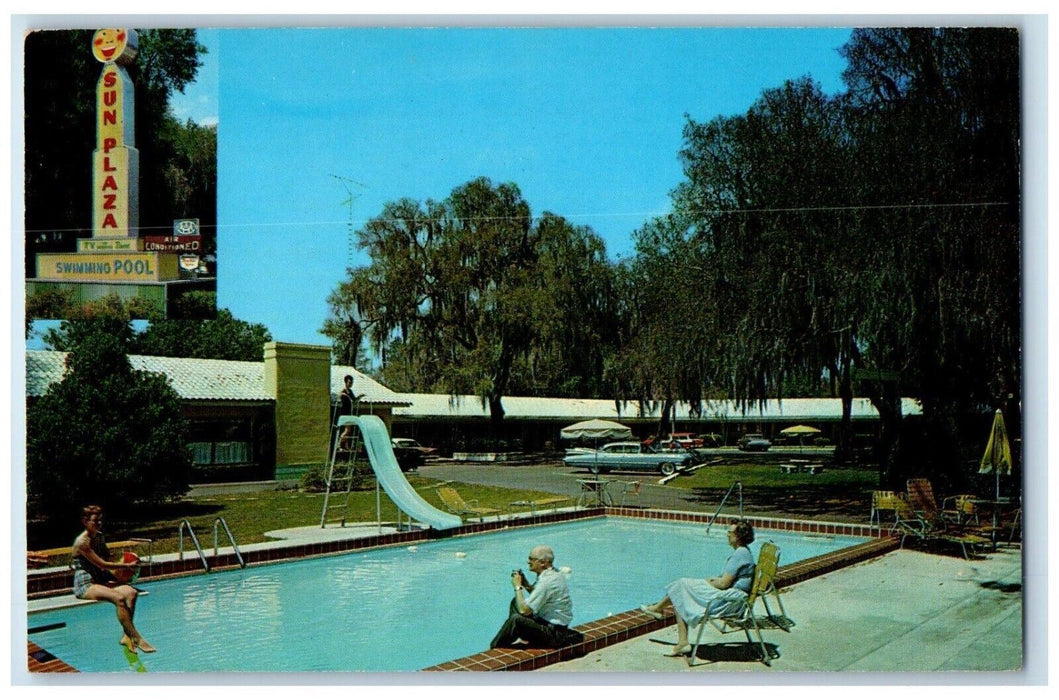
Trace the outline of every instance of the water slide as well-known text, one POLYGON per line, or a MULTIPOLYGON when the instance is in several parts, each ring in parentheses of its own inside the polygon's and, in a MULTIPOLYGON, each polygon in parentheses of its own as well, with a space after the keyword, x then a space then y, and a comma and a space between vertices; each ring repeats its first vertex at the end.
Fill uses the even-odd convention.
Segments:
POLYGON ((393 502, 411 518, 426 524, 435 529, 441 530, 459 527, 462 523, 462 517, 439 510, 425 500, 418 494, 405 477, 400 468, 393 450, 390 436, 382 420, 376 415, 362 415, 360 416, 341 416, 338 422, 339 426, 353 424, 359 427, 369 460, 379 483, 393 502))

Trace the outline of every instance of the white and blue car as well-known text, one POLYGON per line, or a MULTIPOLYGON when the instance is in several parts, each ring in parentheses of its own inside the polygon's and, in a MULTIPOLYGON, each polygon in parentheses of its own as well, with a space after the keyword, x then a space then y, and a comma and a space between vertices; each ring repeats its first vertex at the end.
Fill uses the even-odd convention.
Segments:
POLYGON ((611 471, 657 471, 663 475, 668 476, 693 464, 694 456, 688 451, 670 451, 662 452, 637 442, 615 442, 603 445, 599 450, 581 449, 568 451, 563 461, 565 466, 586 468, 593 474, 607 473, 611 471))

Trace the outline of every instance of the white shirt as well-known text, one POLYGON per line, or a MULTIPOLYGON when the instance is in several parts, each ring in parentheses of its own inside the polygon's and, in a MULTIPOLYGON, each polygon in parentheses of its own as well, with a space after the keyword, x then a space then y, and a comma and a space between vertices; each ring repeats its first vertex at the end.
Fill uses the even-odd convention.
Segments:
POLYGON ((572 604, 565 576, 554 568, 548 568, 540 573, 532 591, 525 601, 526 605, 531 608, 536 615, 556 625, 568 626, 572 619, 572 604))

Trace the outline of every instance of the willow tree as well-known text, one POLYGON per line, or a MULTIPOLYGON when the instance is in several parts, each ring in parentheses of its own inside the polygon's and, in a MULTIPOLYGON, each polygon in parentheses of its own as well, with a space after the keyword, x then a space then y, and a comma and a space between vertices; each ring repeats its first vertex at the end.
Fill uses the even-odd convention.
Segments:
POLYGON ((720 307, 710 293, 714 279, 714 270, 706 261, 701 239, 694 236, 687 221, 674 214, 654 219, 634 233, 637 254, 633 261, 621 268, 619 295, 623 303, 618 316, 621 320, 621 347, 608 361, 607 376, 620 408, 627 402, 634 402, 646 410, 658 410, 659 419, 655 433, 660 438, 671 430, 675 406, 678 401, 687 401, 693 413, 701 412, 703 399, 708 398, 709 387, 717 384, 724 351, 718 332, 720 307))
MULTIPOLYGON (((602 365, 594 349, 576 345, 594 343, 606 333, 596 330, 607 307, 592 285, 605 283, 596 274, 606 270, 605 253, 599 237, 552 214, 536 223, 516 184, 495 184, 481 177, 456 188, 443 202, 404 199, 388 204, 357 233, 359 247, 368 253, 371 264, 350 270, 350 274, 327 299, 331 310, 323 332, 345 346, 361 336, 382 360, 381 378, 397 390, 477 395, 488 408, 496 429, 505 415, 501 399, 513 389, 553 389, 556 378, 580 372, 586 388, 598 381, 588 377, 602 365)), ((574 394, 585 389, 577 386, 567 389, 574 394)))
MULTIPOLYGON (((873 363, 901 371, 901 388, 922 399, 926 425, 936 437, 926 443, 942 449, 907 452, 907 461, 937 477, 958 480, 967 470, 958 463, 961 452, 955 417, 984 406, 1004 409, 1014 434, 1019 435, 1021 394, 1020 197, 1020 106, 1018 33, 1011 29, 984 28, 858 29, 842 52, 849 64, 844 74, 850 101, 849 123, 857 149, 851 171, 860 210, 853 226, 857 237, 874 245, 862 247, 864 272, 851 290, 866 302, 860 337, 873 363)), ((874 398, 885 419, 895 408, 876 391, 874 398)))
POLYGON ((696 242, 699 265, 710 273, 701 279, 710 281, 699 298, 716 309, 714 330, 722 349, 729 393, 749 411, 755 403, 784 397, 790 383, 813 383, 828 375, 844 402, 840 447, 848 441, 851 408, 850 369, 856 358, 856 311, 844 293, 849 280, 846 232, 837 214, 847 197, 843 166, 847 147, 840 108, 807 77, 764 92, 744 115, 716 118, 703 124, 690 119, 684 131, 685 145, 681 153, 686 179, 674 193, 674 207, 689 224, 689 240, 696 242))

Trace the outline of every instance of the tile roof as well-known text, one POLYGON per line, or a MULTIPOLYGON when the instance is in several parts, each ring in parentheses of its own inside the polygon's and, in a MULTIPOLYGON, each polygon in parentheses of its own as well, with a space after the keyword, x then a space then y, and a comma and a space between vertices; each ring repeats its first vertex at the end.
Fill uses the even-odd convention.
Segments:
MULTIPOLYGON (((255 362, 130 355, 129 360, 134 369, 165 374, 180 397, 185 400, 214 401, 272 401, 275 397, 265 390, 264 362, 255 362)), ((65 372, 66 352, 40 350, 26 350, 26 392, 28 396, 42 396, 51 384, 61 380, 65 372)), ((364 402, 387 406, 402 406, 408 404, 404 398, 354 368, 345 366, 331 366, 331 399, 336 402, 346 374, 353 374, 355 393, 365 394, 364 402)))
MULTIPOLYGON (((183 400, 225 401, 271 401, 275 398, 265 391, 264 362, 252 362, 130 355, 129 359, 134 369, 164 373, 183 400)), ((396 393, 351 366, 331 366, 331 400, 336 402, 346 374, 354 375, 354 392, 365 395, 364 402, 393 407, 395 418, 416 419, 489 419, 488 407, 475 395, 396 393)), ((705 404, 701 418, 691 418, 688 403, 677 403, 676 421, 796 422, 835 421, 841 417, 840 399, 792 398, 742 409, 733 401, 718 401, 705 404)), ((595 418, 635 422, 655 421, 658 417, 658 407, 642 412, 636 402, 625 403, 619 408, 614 400, 523 397, 504 397, 505 418, 509 420, 579 420, 595 418)), ((50 384, 61 380, 65 370, 65 351, 26 350, 26 395, 42 396, 50 384)), ((852 420, 877 420, 877 412, 866 398, 853 400, 852 420)), ((917 401, 905 398, 902 408, 904 415, 918 415, 922 411, 917 401)))
MULTIPOLYGON (((129 361, 134 369, 165 374, 180 397, 185 400, 243 401, 270 401, 275 399, 265 390, 263 362, 253 362, 133 355, 129 355, 129 361)), ((65 371, 65 361, 67 353, 58 351, 26 350, 26 391, 28 396, 42 396, 51 383, 61 381, 65 371)))
MULTIPOLYGON (((826 398, 793 398, 768 402, 762 407, 750 406, 745 411, 732 401, 715 401, 704 405, 701 417, 692 418, 688 403, 677 403, 676 421, 750 421, 773 422, 834 421, 841 418, 841 400, 826 398)), ((597 418, 619 421, 654 421, 658 419, 658 406, 642 412, 638 403, 630 402, 618 407, 615 401, 607 399, 580 399, 517 397, 503 397, 505 419, 553 420, 577 420, 597 418)), ((399 394, 412 405, 394 410, 395 418, 429 418, 446 419, 489 418, 489 409, 477 396, 456 396, 429 394, 399 394)), ((853 401, 852 420, 874 420, 879 416, 868 399, 860 398, 853 401)), ((917 415, 921 413, 919 403, 911 399, 903 399, 903 415, 917 415)))
POLYGON ((363 394, 362 403, 369 403, 388 406, 408 406, 409 402, 405 395, 396 393, 378 382, 369 376, 350 366, 331 366, 331 393, 333 402, 338 401, 338 395, 343 387, 345 374, 352 375, 354 379, 353 390, 355 394, 363 394))

